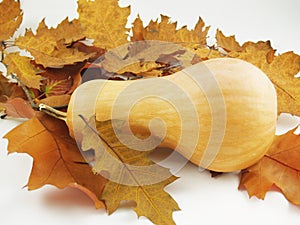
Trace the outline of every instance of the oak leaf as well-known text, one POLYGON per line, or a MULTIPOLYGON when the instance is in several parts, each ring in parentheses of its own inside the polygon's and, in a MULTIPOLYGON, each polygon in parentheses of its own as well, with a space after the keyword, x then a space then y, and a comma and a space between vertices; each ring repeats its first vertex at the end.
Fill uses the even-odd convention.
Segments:
MULTIPOLYGON (((134 209, 138 216, 145 216, 151 220, 154 224, 175 224, 172 218, 172 212, 180 209, 176 203, 169 194, 164 191, 165 186, 178 179, 170 173, 169 170, 153 163, 148 157, 151 151, 141 151, 133 150, 122 144, 114 132, 111 121, 96 122, 97 131, 88 126, 84 129, 82 146, 84 150, 92 149, 95 151, 94 170, 98 173, 107 173, 110 178, 104 189, 102 197, 106 204, 107 209, 110 214, 116 211, 122 201, 133 201, 137 204, 134 209), (104 153, 103 150, 102 145, 104 148, 104 153)), ((117 130, 122 130, 123 125, 122 121, 114 121, 117 125, 117 130)), ((126 140, 130 141, 131 136, 124 136, 126 140)))
POLYGON ((45 67, 57 67, 65 65, 71 65, 77 62, 81 62, 88 59, 94 55, 94 53, 88 53, 81 52, 75 47, 70 46, 74 42, 84 38, 84 36, 81 31, 81 27, 77 19, 70 22, 66 19, 61 23, 55 28, 51 28, 49 29, 46 25, 44 19, 39 25, 36 35, 30 30, 26 32, 25 36, 21 36, 16 39, 15 44, 20 48, 29 51, 34 58, 36 63, 44 66, 45 67))
POLYGON ((7 65, 7 73, 10 74, 12 73, 17 75, 18 77, 23 83, 25 85, 28 87, 38 89, 40 88, 41 82, 42 77, 36 74, 40 73, 41 71, 34 66, 31 62, 31 58, 29 58, 25 56, 20 56, 19 53, 11 53, 6 55, 3 62, 3 63, 7 65))
POLYGON ((20 25, 22 21, 22 12, 20 8, 20 3, 19 1, 11 0, 3 0, 0 4, 0 10, 1 14, 0 21, 0 31, 1 29, 0 36, 0 41, 3 41, 9 39, 20 25))
POLYGON ((250 196, 256 196, 261 199, 264 199, 267 192, 274 184, 279 188, 289 201, 295 204, 300 204, 300 136, 293 133, 295 131, 291 131, 283 135, 276 137, 272 145, 266 155, 257 163, 246 170, 242 175, 239 188, 245 187, 247 190, 250 196))
POLYGON ((28 121, 25 122, 14 129, 4 136, 9 140, 8 149, 9 153, 17 152, 18 153, 26 153, 33 157, 34 160, 32 169, 28 184, 28 189, 33 190, 37 189, 47 184, 53 185, 59 188, 64 188, 68 186, 74 186, 87 193, 94 200, 96 208, 105 207, 104 203, 100 199, 106 180, 106 179, 93 173, 91 168, 84 160, 78 148, 76 143, 68 134, 68 129, 66 125, 63 121, 59 121, 44 114, 37 114, 37 116, 28 121))
POLYGON ((139 17, 134 21, 132 31, 133 31, 133 35, 131 39, 132 41, 153 40, 172 42, 185 44, 186 43, 190 44, 191 43, 203 46, 206 45, 206 40, 209 28, 210 27, 205 27, 204 21, 200 17, 194 29, 190 30, 185 26, 177 30, 177 22, 173 23, 170 22, 170 18, 167 16, 161 15, 161 22, 151 20, 149 24, 144 28, 141 20, 139 17))
POLYGON ((127 21, 127 19, 130 14, 130 7, 121 8, 118 4, 118 0, 98 0, 94 1, 88 0, 79 0, 78 5, 79 21, 83 29, 83 33, 86 37, 94 40, 94 46, 100 47, 106 49, 112 49, 117 47, 128 42, 127 40, 128 34, 129 29, 125 28, 127 21))
POLYGON ((240 48, 236 46, 238 44, 233 36, 227 37, 223 35, 219 32, 216 37, 218 43, 221 43, 222 48, 228 51, 227 57, 239 58, 249 62, 255 65, 265 72, 266 74, 273 83, 276 89, 278 98, 278 113, 289 113, 300 116, 300 79, 294 76, 300 72, 300 56, 292 52, 287 52, 279 55, 275 55, 275 50, 271 46, 270 41, 265 41, 267 42, 260 41, 256 43, 252 42, 246 42, 240 48))

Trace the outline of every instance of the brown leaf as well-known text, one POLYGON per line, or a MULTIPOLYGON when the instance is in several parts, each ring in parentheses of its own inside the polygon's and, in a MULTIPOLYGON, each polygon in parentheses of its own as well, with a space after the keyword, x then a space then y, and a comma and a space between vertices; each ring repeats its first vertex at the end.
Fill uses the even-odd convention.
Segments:
POLYGON ((17 75, 19 79, 23 82, 23 84, 30 88, 40 89, 41 80, 41 76, 35 74, 42 72, 36 68, 31 62, 31 59, 25 56, 20 56, 19 53, 11 53, 6 55, 3 62, 3 63, 7 65, 7 73, 10 74, 12 73, 17 75))
POLYGON ((155 21, 152 20, 144 29, 141 19, 139 17, 134 21, 132 31, 133 29, 133 35, 131 40, 135 41, 148 40, 156 40, 172 42, 179 43, 191 43, 201 45, 206 45, 206 40, 209 27, 205 27, 204 21, 200 18, 199 19, 193 30, 188 30, 186 26, 183 27, 177 30, 177 23, 171 23, 169 17, 161 15, 161 22, 155 21))
POLYGON ((0 41, 3 41, 9 39, 20 25, 22 21, 22 12, 20 8, 20 3, 19 1, 9 0, 3 0, 0 4, 0 10, 1 14, 0 19, 0 31, 1 29, 0 36, 0 41))
POLYGON ((43 114, 39 114, 30 120, 25 122, 8 133, 5 136, 9 141, 8 149, 9 153, 17 152, 20 153, 26 153, 32 156, 34 160, 32 169, 28 184, 28 189, 33 190, 37 189, 47 184, 53 185, 59 188, 64 188, 68 186, 82 186, 81 190, 86 190, 89 196, 93 193, 93 199, 97 208, 106 207, 100 199, 106 180, 102 176, 93 174, 91 167, 86 163, 77 147, 76 142, 69 136, 67 127, 64 122, 50 117, 43 114))
POLYGON ((7 115, 8 116, 15 118, 30 118, 34 117, 35 113, 33 109, 31 107, 28 101, 23 100, 25 99, 19 98, 12 98, 14 99, 9 99, 4 103, 0 103, 0 106, 4 108, 7 115))
POLYGON ((62 94, 64 95, 56 95, 45 98, 37 102, 40 104, 42 104, 41 103, 51 107, 58 108, 60 108, 67 107, 69 103, 71 96, 66 94, 62 94))
POLYGON ((81 69, 85 66, 85 63, 80 63, 73 65, 65 66, 62 68, 46 68, 43 73, 40 74, 43 78, 41 89, 46 96, 61 95, 68 94, 72 94, 75 89, 81 84, 81 77, 80 73, 81 69))
MULTIPOLYGON (((165 186, 175 181, 177 178, 170 173, 169 170, 158 165, 151 167, 155 164, 148 159, 149 151, 138 151, 130 149, 121 143, 115 134, 110 120, 105 122, 97 122, 97 131, 87 126, 83 132, 83 141, 82 146, 84 150, 94 149, 95 153, 94 170, 98 173, 106 172, 110 179, 104 189, 102 197, 105 201, 109 213, 116 211, 122 201, 135 201, 136 205, 134 209, 138 216, 145 216, 151 220, 154 224, 175 224, 172 218, 172 212, 180 209, 176 203, 169 194, 164 191, 165 186), (101 145, 105 147, 104 154, 101 150, 101 145), (115 160, 119 162, 118 164, 115 160)), ((115 121, 119 126, 115 129, 122 130, 122 121, 115 121)), ((130 140, 131 136, 128 136, 126 140, 130 140)))
POLYGON ((25 35, 26 36, 21 36, 16 39, 15 43, 19 48, 28 50, 34 58, 37 64, 41 64, 45 67, 57 67, 65 65, 71 65, 77 62, 81 62, 93 56, 94 53, 87 54, 79 51, 76 47, 70 47, 71 43, 84 38, 84 35, 82 34, 81 27, 77 19, 70 22, 66 19, 57 26, 57 28, 48 28, 43 19, 38 28, 35 36, 31 30, 28 30, 25 35))
POLYGON ((13 90, 12 89, 15 84, 11 83, 7 78, 3 76, 1 72, 0 73, 0 102, 6 100, 2 98, 5 96, 8 97, 11 95, 12 95, 13 90))
POLYGON ((83 52, 87 54, 95 54, 87 60, 90 62, 94 62, 95 61, 105 53, 105 49, 94 46, 88 46, 80 42, 76 42, 71 46, 76 48, 81 52, 83 52))
POLYGON ((292 133, 295 131, 291 131, 284 135, 276 137, 267 154, 257 163, 246 170, 242 175, 239 188, 246 187, 250 197, 255 195, 259 198, 264 199, 267 191, 269 191, 273 185, 276 185, 282 192, 288 200, 295 204, 300 204, 300 136, 292 133))
POLYGON ((128 42, 127 39, 128 35, 127 33, 129 30, 125 27, 127 22, 127 18, 130 13, 130 7, 121 8, 118 4, 118 0, 99 0, 93 1, 79 0, 78 5, 79 21, 83 29, 83 33, 87 38, 94 39, 94 45, 106 49, 112 49, 117 47, 128 42))

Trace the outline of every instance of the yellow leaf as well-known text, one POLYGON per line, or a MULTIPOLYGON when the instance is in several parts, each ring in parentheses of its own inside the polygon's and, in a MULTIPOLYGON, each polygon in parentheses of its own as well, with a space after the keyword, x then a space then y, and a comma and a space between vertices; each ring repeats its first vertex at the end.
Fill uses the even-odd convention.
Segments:
POLYGON ((81 31, 80 23, 76 20, 69 22, 66 18, 62 23, 57 26, 57 28, 51 28, 49 29, 46 25, 44 20, 40 23, 37 32, 35 36, 30 30, 26 32, 25 36, 21 36, 16 39, 15 43, 19 48, 28 50, 34 58, 37 64, 41 64, 45 67, 54 67, 72 64, 88 59, 93 54, 88 54, 81 52, 76 48, 70 48, 68 45, 73 42, 82 39, 84 36, 81 31))
POLYGON ((31 63, 31 59, 27 57, 23 56, 20 56, 19 53, 11 53, 6 55, 3 62, 7 65, 7 72, 8 74, 12 73, 17 75, 20 80, 28 87, 32 88, 39 89, 40 87, 41 76, 37 75, 41 71, 34 67, 31 63))
POLYGON ((130 7, 121 8, 118 4, 118 0, 94 0, 96 1, 79 0, 78 5, 79 21, 83 29, 83 33, 87 38, 94 39, 94 44, 95 46, 107 49, 112 49, 117 47, 123 44, 127 43, 128 34, 127 33, 129 30, 125 28, 127 22, 127 18, 130 13, 130 7))
POLYGON ((242 48, 239 43, 235 40, 235 35, 227 37, 219 30, 217 30, 216 37, 217 45, 225 50, 229 52, 232 51, 236 51, 238 52, 242 50, 242 48))
POLYGON ((28 49, 35 58, 35 62, 44 66, 45 68, 50 67, 59 67, 67 65, 72 65, 76 63, 77 62, 81 62, 86 60, 95 55, 95 53, 85 53, 80 51, 76 48, 67 48, 63 43, 59 42, 56 47, 47 53, 41 51, 34 48, 29 47, 28 49))
POLYGON ((179 43, 191 43, 201 45, 206 45, 206 40, 209 27, 206 27, 203 21, 200 17, 193 30, 188 30, 186 26, 182 27, 181 29, 177 30, 177 23, 171 23, 169 17, 161 15, 161 22, 155 21, 151 21, 144 29, 142 22, 139 17, 134 21, 132 30, 133 32, 132 40, 156 40, 172 42, 179 43))
POLYGON ((1 14, 0 19, 0 41, 2 41, 8 39, 13 35, 15 31, 20 25, 22 21, 22 13, 20 7, 20 3, 19 1, 9 0, 3 0, 0 4, 0 10, 1 14))
MULTIPOLYGON (((178 179, 170 173, 168 169, 162 167, 154 163, 148 159, 149 151, 141 151, 133 150, 122 144, 115 134, 110 120, 105 122, 96 122, 97 130, 94 130, 88 126, 84 129, 83 141, 82 145, 84 150, 94 149, 95 153, 94 170, 100 174, 104 172, 108 174, 109 180, 103 191, 102 198, 105 202, 109 213, 113 213, 120 205, 121 201, 134 201, 136 204, 135 210, 138 216, 147 216, 154 224, 175 224, 172 218, 172 212, 179 209, 179 207, 169 194, 164 191, 165 186, 178 179)), ((123 121, 112 121, 117 125, 116 129, 122 132, 123 126, 123 121)), ((127 141, 131 141, 132 136, 122 133, 122 137, 127 141)))

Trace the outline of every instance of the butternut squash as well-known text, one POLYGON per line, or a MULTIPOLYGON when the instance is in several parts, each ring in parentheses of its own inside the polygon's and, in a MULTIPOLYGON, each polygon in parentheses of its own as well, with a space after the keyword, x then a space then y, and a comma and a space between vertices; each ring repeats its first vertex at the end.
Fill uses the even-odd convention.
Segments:
POLYGON ((178 152, 196 165, 215 171, 226 172, 244 169, 255 163, 265 154, 272 142, 275 133, 277 116, 277 98, 273 84, 263 72, 252 64, 237 59, 223 58, 208 60, 189 67, 172 75, 165 77, 143 79, 131 81, 118 81, 94 80, 80 86, 73 94, 68 109, 67 123, 71 134, 74 135, 74 129, 81 129, 74 119, 80 114, 86 117, 95 114, 98 121, 102 121, 115 119, 127 121, 129 127, 133 134, 141 134, 149 137, 143 141, 133 136, 135 147, 144 150, 154 144, 160 146, 171 148, 178 152))

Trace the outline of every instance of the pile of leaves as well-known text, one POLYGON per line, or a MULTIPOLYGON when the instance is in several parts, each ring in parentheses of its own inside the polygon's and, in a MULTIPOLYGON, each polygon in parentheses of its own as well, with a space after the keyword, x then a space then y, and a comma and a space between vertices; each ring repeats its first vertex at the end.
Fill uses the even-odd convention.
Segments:
MULTIPOLYGON (((5 136, 9 141, 8 152, 26 153, 32 156, 34 160, 28 184, 28 190, 35 190, 49 183, 61 189, 69 186, 77 188, 84 192, 94 201, 96 208, 105 208, 109 214, 115 212, 123 201, 135 201, 134 209, 138 216, 145 216, 155 224, 175 224, 172 218, 172 212, 180 209, 177 203, 163 188, 177 179, 166 168, 160 167, 159 172, 170 173, 169 179, 152 185, 142 185, 134 173, 125 166, 122 170, 124 175, 136 181, 135 185, 130 186, 108 180, 98 172, 109 169, 106 163, 97 162, 94 169, 85 161, 75 142, 70 136, 65 122, 37 111, 37 106, 42 103, 64 111, 67 107, 72 93, 81 83, 83 74, 88 68, 93 68, 91 75, 97 78, 125 80, 153 76, 165 76, 182 69, 177 56, 185 53, 178 50, 157 56, 157 60, 145 64, 143 60, 120 71, 109 72, 109 63, 102 66, 94 66, 93 62, 105 60, 102 56, 108 51, 130 42, 152 40, 178 43, 194 54, 190 64, 213 58, 228 57, 243 59, 255 65, 264 71, 276 87, 278 98, 278 111, 300 116, 300 80, 294 76, 300 71, 300 56, 292 52, 277 54, 268 40, 255 43, 250 41, 240 45, 233 36, 226 37, 220 30, 216 31, 216 43, 212 46, 207 45, 206 40, 209 28, 200 17, 193 30, 183 27, 177 30, 177 23, 171 23, 168 16, 161 16, 160 20, 152 21, 146 26, 138 16, 130 29, 126 28, 127 19, 130 14, 130 7, 120 7, 117 0, 78 1, 79 18, 71 21, 67 18, 55 28, 48 28, 43 20, 35 33, 28 29, 24 35, 12 38, 22 21, 22 12, 19 1, 4 0, 0 5, 1 16, 0 21, 1 62, 7 69, 6 75, 0 73, 0 109, 2 117, 13 118, 25 118, 29 119, 11 131, 5 136), (17 82, 13 82, 13 78, 17 78, 17 82)), ((291 131, 284 135, 276 137, 267 154, 257 163, 241 172, 240 189, 246 188, 250 196, 256 196, 262 199, 273 186, 277 186, 291 203, 300 205, 300 137, 291 131)), ((138 166, 155 164, 148 158, 149 152, 138 152, 127 148, 119 143, 111 127, 111 123, 107 121, 97 125, 99 137, 106 142, 107 151, 125 163, 138 166)), ((113 63, 118 64, 121 59, 113 58, 113 63)), ((148 174, 149 178, 158 174, 148 174)))

